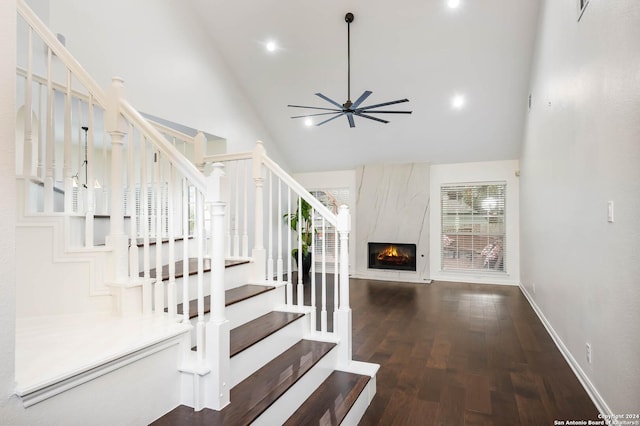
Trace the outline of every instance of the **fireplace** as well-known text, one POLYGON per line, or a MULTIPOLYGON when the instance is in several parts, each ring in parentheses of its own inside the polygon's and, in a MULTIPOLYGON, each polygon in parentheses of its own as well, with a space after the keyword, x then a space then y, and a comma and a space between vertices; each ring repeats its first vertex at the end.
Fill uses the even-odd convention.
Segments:
POLYGON ((373 269, 379 269, 405 271, 416 271, 416 245, 403 243, 386 243, 368 242, 368 268, 373 269))

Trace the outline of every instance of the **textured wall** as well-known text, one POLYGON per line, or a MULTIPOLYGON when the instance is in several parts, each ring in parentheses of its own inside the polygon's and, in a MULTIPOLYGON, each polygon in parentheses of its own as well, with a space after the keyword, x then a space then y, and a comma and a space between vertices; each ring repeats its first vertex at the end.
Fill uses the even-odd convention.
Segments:
POLYGON ((581 19, 577 23, 576 1, 546 0, 541 10, 537 45, 531 81, 532 107, 529 113, 521 160, 521 234, 522 283, 580 368, 599 394, 603 405, 615 413, 638 413, 640 405, 640 259, 640 63, 640 4, 637 0, 591 1, 581 19), (607 221, 607 203, 610 199, 615 202, 615 223, 607 221), (586 361, 586 342, 592 345, 592 364, 586 361))

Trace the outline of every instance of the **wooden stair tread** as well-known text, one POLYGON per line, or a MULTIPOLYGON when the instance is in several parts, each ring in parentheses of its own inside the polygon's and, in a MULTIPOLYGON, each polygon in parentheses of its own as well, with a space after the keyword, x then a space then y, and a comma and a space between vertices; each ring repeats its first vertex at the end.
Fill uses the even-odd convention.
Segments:
POLYGON ((171 411, 151 424, 155 425, 195 424, 194 419, 198 424, 217 425, 248 425, 269 407, 292 386, 324 356, 335 347, 335 343, 322 342, 306 340, 301 340, 251 375, 246 379, 230 390, 231 403, 221 411, 217 411, 206 408, 196 413, 193 408, 182 405, 171 411))
MULTIPOLYGON (((144 245, 144 239, 142 238, 137 238, 134 240, 137 247, 143 247, 144 245)), ((157 244, 156 238, 149 238, 149 246, 153 246, 157 244)), ((175 236, 174 241, 181 241, 185 240, 185 237, 179 236, 181 237, 176 237, 175 236)), ((169 238, 162 238, 161 240, 161 244, 165 244, 169 242, 169 238)), ((194 237, 190 236, 186 238, 188 240, 193 238, 194 237)))
POLYGON ((293 322, 304 316, 305 314, 299 313, 272 311, 266 314, 235 328, 230 331, 230 356, 232 357, 237 354, 262 340, 293 322))
MULTIPOLYGON (((189 275, 196 275, 198 271, 197 266, 197 258, 189 258, 188 267, 189 275)), ((175 278, 183 278, 183 261, 180 260, 175 262, 175 278)), ((225 268, 227 268, 244 264, 249 263, 249 260, 225 260, 225 268)), ((169 280, 169 265, 162 265, 162 280, 164 281, 169 280)), ((210 264, 210 259, 206 258, 203 261, 203 271, 208 273, 211 269, 210 264)), ((156 278, 156 268, 152 268, 150 271, 150 278, 156 278)), ((139 276, 144 277, 144 272, 140 272, 139 276)))
MULTIPOLYGON (((276 287, 270 286, 248 284, 231 289, 225 291, 225 306, 229 306, 242 301, 274 289, 276 287)), ((198 314, 197 309, 197 299, 189 301, 189 319, 197 317, 198 314)), ((204 296, 204 313, 206 314, 210 313, 210 296, 204 296)), ((177 305, 177 312, 180 316, 183 312, 183 304, 181 303, 177 305)), ((165 308, 165 312, 167 312, 169 308, 165 308)))
POLYGON ((339 371, 334 371, 329 376, 283 425, 287 426, 310 425, 339 425, 345 417, 371 378, 365 375, 361 375, 339 371))

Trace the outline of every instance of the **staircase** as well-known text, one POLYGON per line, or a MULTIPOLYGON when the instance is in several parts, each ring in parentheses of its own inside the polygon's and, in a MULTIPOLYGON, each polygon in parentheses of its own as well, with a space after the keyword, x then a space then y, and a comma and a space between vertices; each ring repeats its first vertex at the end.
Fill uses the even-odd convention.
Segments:
POLYGON ((124 97, 124 81, 115 77, 109 90, 102 90, 28 7, 17 0, 19 31, 17 159, 19 206, 17 235, 16 394, 25 406, 25 417, 69 424, 183 424, 207 422, 214 424, 299 424, 300 419, 316 418, 326 424, 357 424, 375 393, 376 365, 351 360, 351 312, 349 306, 348 247, 350 216, 346 206, 331 212, 269 158, 261 142, 250 152, 207 155, 204 134, 192 137, 145 119, 124 97), (290 254, 295 247, 301 254, 301 222, 294 226, 281 218, 307 204, 311 207, 311 273, 298 274, 290 254), (336 251, 330 254, 324 243, 335 240, 336 251))

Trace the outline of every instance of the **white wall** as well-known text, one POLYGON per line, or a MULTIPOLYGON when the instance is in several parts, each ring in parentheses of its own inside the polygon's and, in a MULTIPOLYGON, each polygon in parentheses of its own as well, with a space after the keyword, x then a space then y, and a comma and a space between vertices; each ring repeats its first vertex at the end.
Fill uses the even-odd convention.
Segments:
POLYGON ((508 284, 515 285, 519 284, 520 271, 519 246, 519 183, 516 174, 519 168, 519 164, 517 160, 504 161, 431 165, 431 211, 430 226, 432 238, 430 242, 431 264, 431 276, 432 280, 457 281, 496 284, 508 284), (506 273, 472 272, 457 272, 443 271, 441 265, 441 210, 440 189, 443 184, 466 183, 489 183, 492 182, 506 182, 506 202, 505 209, 506 231, 506 250, 505 263, 506 273))
POLYGON ((281 163, 282 158, 257 114, 202 27, 195 14, 191 14, 188 3, 165 0, 117 0, 94 2, 71 0, 50 0, 49 5, 49 25, 54 33, 65 35, 67 48, 102 87, 109 87, 112 77, 117 75, 124 78, 127 98, 138 110, 225 138, 230 152, 251 150, 258 139, 263 140, 270 156, 281 163))
POLYGON ((15 127, 16 113, 15 109, 16 25, 15 0, 5 0, 0 3, 0 50, 3 56, 0 66, 0 171, 0 191, 1 195, 0 200, 0 260, 0 420, 3 424, 17 424, 14 420, 19 409, 17 399, 12 396, 14 388, 15 336, 15 293, 16 289, 15 250, 16 204, 15 177, 15 127))
POLYGON ((356 277, 409 282, 427 282, 429 278, 429 186, 429 163, 411 163, 405 164, 366 165, 357 169, 357 198, 356 203, 358 212, 354 226, 357 230, 356 277), (368 269, 368 242, 416 244, 416 271, 390 271, 375 269, 368 269))
POLYGON ((601 410, 617 413, 637 413, 640 406, 640 159, 640 4, 637 0, 591 1, 578 23, 575 1, 546 0, 541 10, 539 33, 531 81, 532 107, 528 117, 521 159, 522 284, 566 350, 576 369, 591 388, 601 410), (615 222, 607 222, 609 199, 615 202, 615 222), (586 361, 586 342, 592 345, 592 364, 586 361))

